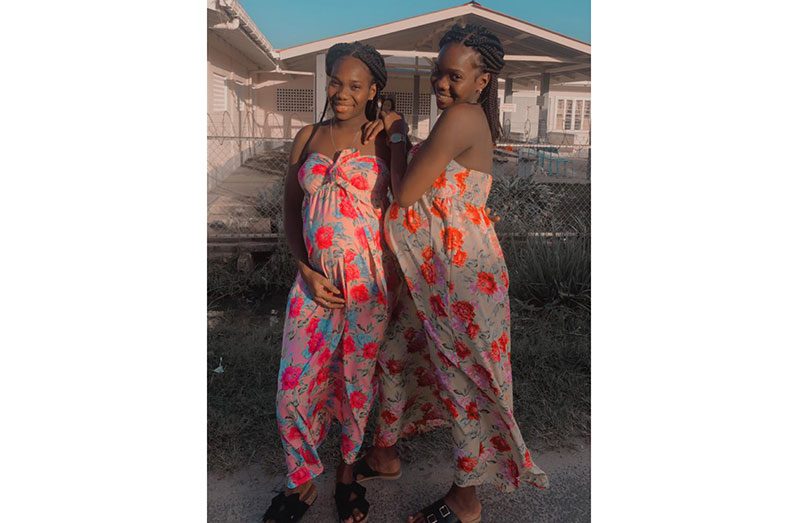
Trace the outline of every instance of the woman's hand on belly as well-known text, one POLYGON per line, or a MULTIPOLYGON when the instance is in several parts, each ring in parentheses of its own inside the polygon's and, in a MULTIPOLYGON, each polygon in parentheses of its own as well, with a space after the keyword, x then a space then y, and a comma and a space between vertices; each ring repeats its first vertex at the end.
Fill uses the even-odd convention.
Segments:
POLYGON ((345 304, 341 291, 334 286, 325 276, 306 265, 302 264, 300 268, 300 273, 306 284, 312 296, 313 301, 326 308, 333 309, 343 308, 345 304))

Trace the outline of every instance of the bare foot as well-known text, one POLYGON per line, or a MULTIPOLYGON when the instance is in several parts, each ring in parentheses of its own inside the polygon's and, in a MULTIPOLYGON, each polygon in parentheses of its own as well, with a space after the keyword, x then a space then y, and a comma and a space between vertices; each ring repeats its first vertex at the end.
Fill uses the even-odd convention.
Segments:
POLYGON ((373 447, 367 451, 365 458, 367 465, 380 474, 395 474, 399 472, 401 468, 401 462, 395 447, 373 447))
MULTIPOLYGON (((475 487, 459 487, 453 484, 450 490, 443 499, 446 504, 449 508, 458 518, 462 523, 469 523, 474 521, 478 521, 481 515, 481 504, 476 496, 476 491, 475 487)), ((421 511, 412 516, 408 516, 408 523, 427 523, 421 511)))
MULTIPOLYGON (((342 462, 338 467, 336 476, 338 483, 342 483, 348 485, 354 482, 353 466, 342 462)), ((352 517, 342 520, 342 523, 358 523, 365 519, 366 515, 362 514, 356 507, 352 512, 352 517)), ((355 493, 352 493, 349 500, 353 500, 357 497, 355 493)))

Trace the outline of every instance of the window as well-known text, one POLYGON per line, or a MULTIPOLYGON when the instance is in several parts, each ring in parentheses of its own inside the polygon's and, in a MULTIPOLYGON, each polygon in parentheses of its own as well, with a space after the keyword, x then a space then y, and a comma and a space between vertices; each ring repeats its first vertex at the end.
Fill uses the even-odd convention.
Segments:
POLYGON ((555 130, 563 130, 586 131, 590 129, 590 100, 558 98, 556 102, 555 121, 555 130))
POLYGON ((227 111, 227 105, 228 93, 226 79, 225 77, 216 73, 213 73, 212 84, 211 107, 211 112, 223 112, 227 111))
POLYGON ((313 113, 314 97, 312 89, 278 88, 276 93, 277 99, 277 111, 292 113, 298 112, 313 113))

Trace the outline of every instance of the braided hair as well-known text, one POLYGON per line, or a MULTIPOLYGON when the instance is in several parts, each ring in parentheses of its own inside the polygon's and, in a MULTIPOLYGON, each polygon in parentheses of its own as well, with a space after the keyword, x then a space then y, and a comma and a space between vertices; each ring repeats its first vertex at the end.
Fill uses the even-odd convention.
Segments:
MULTIPOLYGON (((365 64, 371 73, 373 80, 377 87, 377 91, 375 97, 367 103, 365 112, 368 120, 376 120, 379 116, 379 101, 381 93, 387 82, 387 71, 383 57, 373 46, 359 42, 339 43, 332 46, 326 54, 325 69, 328 76, 332 74, 333 67, 340 58, 347 56, 351 56, 358 59, 365 64)), ((319 122, 323 120, 330 100, 326 100, 324 109, 319 122)))
POLYGON ((483 73, 490 73, 490 79, 487 86, 480 95, 479 101, 487 118, 493 142, 496 143, 501 133, 499 122, 498 89, 498 75, 504 65, 504 49, 499 39, 492 33, 484 27, 476 24, 469 24, 464 26, 455 25, 442 37, 439 43, 439 49, 452 42, 458 42, 475 50, 479 56, 478 65, 483 73))

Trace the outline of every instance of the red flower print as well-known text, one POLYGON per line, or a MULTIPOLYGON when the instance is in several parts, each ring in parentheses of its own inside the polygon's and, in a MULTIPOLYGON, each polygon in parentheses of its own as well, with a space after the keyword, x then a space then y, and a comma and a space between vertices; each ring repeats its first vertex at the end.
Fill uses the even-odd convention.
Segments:
POLYGON ((502 272, 501 277, 503 283, 505 288, 509 288, 509 283, 508 276, 507 272, 502 272))
POLYGON ((534 465, 532 461, 530 452, 528 449, 525 451, 524 458, 524 467, 526 468, 530 468, 534 466, 534 465))
POLYGON ((360 276, 360 271, 357 265, 353 264, 348 264, 350 265, 346 265, 345 271, 345 275, 348 280, 357 280, 360 276))
POLYGON ((332 241, 334 233, 333 228, 328 226, 324 226, 319 228, 316 233, 316 238, 315 238, 317 246, 321 249, 326 249, 332 246, 332 241))
POLYGON ((314 453, 308 450, 304 446, 298 451, 304 460, 308 465, 315 465, 319 463, 319 462, 314 453))
POLYGON ((476 338, 480 331, 480 326, 474 323, 472 323, 468 326, 467 331, 467 335, 468 333, 469 338, 474 339, 476 338))
POLYGON ((317 361, 317 365, 322 366, 327 363, 330 359, 333 351, 329 350, 324 350, 326 351, 322 351, 320 356, 318 357, 317 361))
POLYGON ((501 351, 499 345, 497 341, 493 341, 491 345, 490 358, 492 360, 495 362, 499 362, 501 358, 501 351))
POLYGON ((475 316, 475 312, 473 304, 467 301, 455 301, 452 307, 455 315, 464 322, 469 323, 473 320, 475 316))
POLYGON ((421 224, 421 219, 417 212, 412 208, 407 208, 405 211, 405 216, 403 224, 406 229, 412 234, 415 234, 421 224))
POLYGON ((433 404, 428 402, 426 403, 425 403, 421 406, 421 410, 426 413, 427 412, 428 412, 433 409, 433 404))
POLYGON ((434 295, 429 298, 430 304, 436 316, 442 317, 446 317, 447 315, 444 308, 441 297, 438 295, 434 295))
POLYGON ((348 436, 344 434, 341 439, 341 450, 343 454, 348 454, 353 451, 355 447, 353 442, 348 436))
POLYGON ((311 475, 308 470, 304 467, 298 469, 294 472, 290 474, 290 480, 297 486, 301 485, 310 480, 311 479, 311 475))
POLYGON ((507 333, 508 332, 503 332, 499 338, 499 344, 502 351, 503 352, 507 352, 507 346, 509 342, 509 337, 507 333))
POLYGON ((425 350, 426 346, 426 338, 423 333, 419 332, 415 337, 410 340, 408 340, 407 347, 409 353, 415 353, 420 352, 425 350))
POLYGON ((477 278, 477 287, 479 291, 485 294, 491 295, 495 293, 498 289, 493 275, 489 273, 485 272, 479 272, 477 278))
POLYGON ((479 452, 479 456, 483 456, 481 455, 483 454, 485 449, 483 444, 484 443, 480 442, 479 452))
POLYGON ((360 285, 353 286, 350 290, 350 295, 352 298, 354 300, 361 303, 368 301, 369 297, 369 292, 364 284, 358 284, 360 285))
POLYGON ((380 345, 374 342, 369 342, 364 345, 363 350, 363 354, 364 358, 369 359, 375 359, 380 345))
POLYGON ((433 249, 429 246, 427 246, 423 249, 422 254, 424 260, 429 261, 434 255, 434 253, 433 249))
POLYGON ((350 179, 350 183, 356 188, 360 190, 366 190, 369 186, 367 180, 361 174, 356 174, 350 179))
POLYGON ((427 283, 432 284, 435 282, 436 277, 436 273, 434 265, 428 262, 424 262, 421 266, 421 271, 424 278, 427 283))
POLYGON ((481 209, 483 220, 483 221, 486 227, 489 227, 491 224, 491 220, 487 212, 484 208, 481 209))
POLYGON ((284 369, 282 377, 282 390, 290 390, 295 388, 299 383, 299 379, 303 370, 297 366, 289 366, 284 369))
POLYGON ((455 419, 459 417, 459 413, 455 405, 451 399, 447 398, 444 401, 444 402, 447 408, 451 414, 454 419, 455 417, 455 419))
POLYGON ((472 472, 478 463, 476 458, 468 457, 459 457, 458 460, 458 468, 468 473, 472 472))
POLYGON ((457 181, 457 185, 460 191, 461 197, 465 192, 467 187, 465 182, 466 178, 470 175, 470 170, 465 170, 455 174, 455 178, 457 181))
POLYGON ((324 336, 322 332, 315 332, 311 337, 309 342, 308 349, 311 354, 314 354, 324 347, 324 336))
POLYGON ((508 452, 511 448, 507 442, 503 438, 501 435, 496 435, 490 440, 495 449, 501 452, 508 452))
POLYGON ((289 314, 289 318, 295 318, 299 316, 303 301, 301 297, 293 297, 290 303, 289 314))
POLYGON ((482 380, 487 381, 491 381, 492 377, 491 373, 486 368, 479 364, 474 364, 472 367, 474 373, 478 375, 482 380))
POLYGON ((348 355, 354 353, 356 349, 355 343, 353 339, 349 336, 345 336, 343 340, 343 354, 348 355))
POLYGON ((357 218, 357 212, 352 203, 350 197, 344 196, 341 200, 339 207, 339 210, 343 216, 350 218, 357 218))
POLYGON ((307 326, 306 327, 305 332, 308 334, 314 333, 316 330, 318 326, 319 320, 319 318, 314 318, 309 321, 307 326))
POLYGON ((369 242, 364 227, 359 227, 355 229, 355 235, 358 245, 364 250, 368 250, 369 246, 369 242))
POLYGON ((476 225, 481 225, 483 217, 482 209, 466 202, 465 208, 466 206, 466 218, 476 225))
POLYGON ((388 368, 390 373, 394 375, 398 374, 402 372, 404 368, 404 362, 393 359, 390 359, 387 363, 388 368))
POLYGON ((291 442, 295 442, 296 441, 304 439, 301 432, 297 427, 292 425, 288 430, 286 434, 285 439, 291 442))
POLYGON ((462 267, 466 261, 467 259, 467 254, 465 251, 459 250, 454 256, 452 261, 455 266, 462 267))
POLYGON ((350 264, 354 259, 356 255, 356 253, 352 250, 351 249, 347 249, 344 255, 344 261, 346 264, 350 264))
POLYGON ((508 460, 507 464, 509 473, 511 478, 517 482, 517 481, 519 477, 519 470, 517 464, 514 462, 516 461, 508 460))
POLYGON ((392 424, 398 420, 397 416, 391 412, 387 410, 383 410, 381 414, 382 419, 388 424, 392 424))
POLYGON ((354 408, 359 409, 363 408, 367 400, 367 396, 363 393, 359 391, 353 391, 350 396, 350 403, 354 408))
POLYGON ((400 208, 397 203, 392 203, 389 210, 389 219, 392 220, 396 220, 398 217, 400 208))
POLYGON ((466 408, 467 415, 469 419, 475 420, 479 420, 479 410, 475 402, 471 401, 466 408))
POLYGON ((444 248, 449 251, 458 251, 463 244, 463 233, 459 229, 452 227, 446 227, 441 230, 441 237, 444 243, 444 248))
POLYGON ((459 340, 455 340, 455 349, 458 357, 465 359, 472 353, 468 346, 459 340))
POLYGON ((414 373, 417 379, 417 386, 421 387, 426 386, 430 386, 435 384, 435 380, 433 375, 429 372, 423 368, 417 368, 414 373))
POLYGON ((324 164, 318 163, 312 167, 311 172, 315 175, 323 175, 327 172, 328 166, 324 164))
POLYGON ((437 189, 441 189, 446 187, 447 181, 446 173, 445 171, 440 174, 438 178, 434 181, 432 186, 437 189))
POLYGON ((321 385, 325 383, 329 380, 329 376, 330 372, 329 367, 323 367, 318 373, 316 379, 317 383, 321 385))

